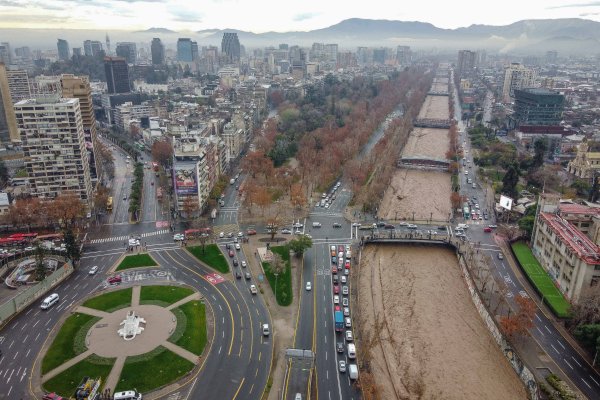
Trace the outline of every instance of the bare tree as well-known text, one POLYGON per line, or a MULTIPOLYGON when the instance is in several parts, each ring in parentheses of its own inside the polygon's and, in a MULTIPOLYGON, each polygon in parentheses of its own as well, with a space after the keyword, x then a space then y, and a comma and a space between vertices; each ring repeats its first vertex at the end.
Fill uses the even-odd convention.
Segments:
POLYGON ((600 285, 595 285, 583 291, 579 298, 577 303, 572 305, 571 312, 572 317, 570 323, 571 326, 575 327, 584 324, 596 324, 600 323, 600 285))

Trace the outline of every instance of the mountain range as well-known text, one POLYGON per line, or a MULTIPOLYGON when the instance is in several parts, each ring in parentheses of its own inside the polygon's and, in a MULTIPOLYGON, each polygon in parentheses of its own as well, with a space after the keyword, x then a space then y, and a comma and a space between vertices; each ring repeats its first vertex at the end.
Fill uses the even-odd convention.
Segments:
MULTIPOLYGON (((394 47, 400 45, 407 45, 416 50, 433 51, 454 51, 460 49, 486 49, 493 52, 520 54, 541 54, 549 50, 556 50, 562 55, 600 54, 600 22, 583 19, 522 20, 509 25, 500 26, 478 25, 454 29, 441 29, 429 23, 413 21, 376 20, 353 18, 325 28, 309 31, 275 32, 256 33, 232 29, 210 29, 194 32, 178 32, 158 27, 136 32, 116 31, 108 32, 113 43, 120 41, 148 42, 154 37, 160 37, 168 47, 174 47, 178 37, 190 37, 201 45, 220 45, 223 32, 237 32, 241 43, 247 49, 270 46, 278 46, 281 42, 290 45, 310 46, 313 42, 330 43, 337 43, 340 49, 355 50, 357 46, 394 47)), ((66 38, 73 47, 79 47, 84 39, 104 40, 106 31, 78 30, 56 30, 0 29, 0 37, 11 42, 12 46, 30 45, 34 48, 56 48, 56 38, 66 38)))

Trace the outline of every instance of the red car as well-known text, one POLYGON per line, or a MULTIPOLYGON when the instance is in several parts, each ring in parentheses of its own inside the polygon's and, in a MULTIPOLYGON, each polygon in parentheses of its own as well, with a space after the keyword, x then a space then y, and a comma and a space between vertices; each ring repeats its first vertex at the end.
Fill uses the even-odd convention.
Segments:
POLYGON ((122 282, 122 278, 121 275, 116 275, 109 278, 108 278, 107 282, 110 284, 119 284, 122 282))
POLYGON ((338 267, 334 266, 332 268, 332 274, 335 274, 333 275, 337 274, 337 268, 338 267))
POLYGON ((338 248, 338 252, 344 252, 345 250, 345 249, 344 245, 339 245, 338 248))
POLYGON ((234 256, 234 252, 233 250, 229 250, 229 257, 233 258, 234 256))
POLYGON ((337 295, 338 293, 339 295, 340 289, 338 285, 334 285, 333 288, 333 293, 337 295))
POLYGON ((348 260, 345 264, 345 268, 348 269, 350 269, 350 263, 348 260))
POLYGON ((248 229, 247 231, 247 235, 256 235, 257 233, 258 232, 254 229, 248 229))
POLYGON ((335 305, 334 308, 334 312, 337 311, 341 311, 341 307, 339 305, 335 305))
POLYGON ((492 229, 488 227, 485 227, 484 230, 484 232, 488 233, 492 232, 492 229))

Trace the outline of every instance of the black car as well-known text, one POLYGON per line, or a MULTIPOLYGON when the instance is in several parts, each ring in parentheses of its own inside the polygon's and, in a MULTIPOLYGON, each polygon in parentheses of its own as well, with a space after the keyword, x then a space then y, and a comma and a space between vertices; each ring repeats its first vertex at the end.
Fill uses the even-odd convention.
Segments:
POLYGON ((236 259, 233 260, 233 265, 236 266, 240 265, 239 264, 238 260, 236 259))
POLYGON ((241 277, 242 277, 240 272, 236 272, 236 279, 241 279, 241 277))
POLYGON ((377 222, 377 226, 380 227, 384 227, 389 224, 384 223, 386 222, 380 221, 381 222, 377 222))
POLYGON ((395 229, 395 226, 392 224, 386 224, 382 227, 384 227, 384 229, 395 229))
POLYGON ((337 342, 336 345, 336 349, 338 353, 344 353, 344 343, 342 342, 337 342))
POLYGON ((339 223, 333 223, 333 228, 340 228, 343 226, 339 223))
POLYGON ((337 275, 332 275, 332 279, 334 284, 337 284, 339 280, 337 275))
POLYGON ((250 280, 251 278, 251 274, 249 272, 245 272, 245 278, 246 280, 250 280))
POLYGON ((446 230, 446 226, 444 226, 440 225, 442 226, 438 226, 438 230, 446 230))

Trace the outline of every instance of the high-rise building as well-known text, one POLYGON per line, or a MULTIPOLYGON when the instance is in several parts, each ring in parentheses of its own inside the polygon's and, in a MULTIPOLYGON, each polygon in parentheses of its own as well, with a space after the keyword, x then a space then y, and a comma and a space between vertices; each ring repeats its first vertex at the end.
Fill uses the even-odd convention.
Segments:
POLYGON ((410 46, 397 46, 396 53, 396 59, 397 63, 401 65, 405 65, 410 64, 412 57, 410 46))
POLYGON ((6 143, 19 141, 19 133, 12 101, 8 81, 6 68, 4 63, 0 63, 0 142, 6 143))
POLYGON ((240 60, 240 43, 236 32, 224 32, 221 45, 221 51, 226 57, 228 62, 236 62, 240 60))
POLYGON ((373 62, 376 63, 381 64, 385 64, 386 56, 386 49, 384 48, 373 49, 373 62))
POLYGON ((503 102, 509 103, 514 96, 514 91, 518 89, 531 87, 535 86, 536 70, 528 68, 519 63, 513 63, 506 68, 503 86, 503 102))
POLYGON ((177 60, 184 62, 190 62, 194 61, 194 57, 193 44, 196 44, 196 55, 197 53, 197 43, 193 41, 189 38, 179 38, 177 42, 177 60))
POLYGON ((516 89, 514 92, 515 101, 514 112, 511 117, 520 126, 526 125, 543 126, 557 126, 561 123, 565 100, 564 95, 556 91, 543 88, 525 88, 523 89, 516 89))
POLYGON ((324 52, 326 61, 332 63, 337 64, 338 56, 338 44, 325 44, 324 47, 324 52))
POLYGON ((70 55, 70 50, 69 45, 67 41, 63 39, 58 39, 57 42, 58 58, 61 60, 66 61, 69 59, 70 55))
POLYGON ((75 98, 65 99, 54 94, 33 99, 22 100, 14 105, 17 123, 19 129, 30 186, 30 193, 35 196, 43 198, 52 198, 62 194, 73 193, 89 204, 92 194, 92 187, 89 168, 89 164, 84 137, 84 132, 79 100, 75 98))
POLYGON ((98 56, 103 50, 102 42, 99 41, 85 40, 83 50, 84 48, 84 55, 87 56, 98 56))
POLYGON ((116 56, 125 58, 128 64, 135 64, 137 59, 137 47, 135 43, 131 42, 118 42, 116 48, 116 56))
POLYGON ((77 57, 81 57, 83 55, 82 48, 80 47, 75 47, 71 50, 73 51, 73 56, 77 57))
POLYGON ((67 98, 74 98, 78 99, 80 108, 86 146, 90 151, 91 156, 89 160, 90 164, 90 173, 92 177, 96 177, 96 159, 95 154, 96 134, 96 122, 92 99, 91 87, 87 76, 77 76, 70 74, 64 74, 60 77, 62 92, 62 97, 67 98))
POLYGON ((21 47, 15 48, 15 55, 23 59, 27 59, 30 60, 32 56, 32 54, 30 48, 27 46, 23 46, 21 47))
POLYGON ((21 100, 31 98, 31 89, 28 77, 27 71, 23 70, 6 70, 6 77, 7 79, 11 97, 13 104, 21 100))
POLYGON ((111 51, 110 39, 107 33, 105 38, 106 48, 106 55, 110 56, 111 54, 112 56, 111 51))
POLYGON ((10 46, 11 45, 7 42, 1 42, 0 45, 0 62, 1 62, 7 65, 10 65, 12 60, 12 56, 10 46))
POLYGON ((163 65, 165 61, 165 51, 164 46, 160 38, 153 38, 151 43, 151 47, 152 65, 163 65))
POLYGON ((556 51, 547 51, 546 54, 546 63, 550 64, 554 64, 557 62, 558 56, 558 52, 556 51))
POLYGON ((108 94, 122 93, 126 93, 130 92, 128 66, 126 60, 122 57, 104 57, 105 73, 107 81, 108 94))
POLYGON ((84 55, 87 56, 92 56, 92 53, 91 40, 85 40, 83 43, 84 55))
POLYGON ((476 65, 476 53, 472 51, 468 50, 459 50, 458 55, 457 72, 459 77, 465 76, 471 73, 474 69, 476 65))

